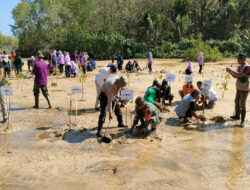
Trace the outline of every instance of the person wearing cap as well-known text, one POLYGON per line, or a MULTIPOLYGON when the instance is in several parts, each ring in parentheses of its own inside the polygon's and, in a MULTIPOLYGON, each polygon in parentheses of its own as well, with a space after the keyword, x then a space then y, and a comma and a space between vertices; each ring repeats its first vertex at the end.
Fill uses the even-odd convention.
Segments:
POLYGON ((96 91, 97 93, 95 107, 96 111, 99 111, 100 110, 99 106, 100 100, 99 102, 99 98, 101 90, 101 89, 104 83, 117 72, 117 69, 115 65, 111 64, 110 67, 106 67, 97 75, 95 79, 96 91))
POLYGON ((100 98, 99 96, 100 104, 100 108, 101 108, 99 117, 98 126, 97 137, 101 137, 101 131, 106 118, 106 107, 108 108, 109 116, 109 120, 111 120, 113 118, 112 107, 115 106, 114 109, 115 114, 117 118, 118 123, 118 127, 126 127, 123 122, 122 114, 119 103, 119 99, 118 95, 121 89, 122 88, 126 86, 128 81, 126 77, 125 76, 121 76, 119 77, 112 77, 107 80, 103 85, 101 89, 100 98))
POLYGON ((40 88, 42 92, 48 103, 50 109, 52 108, 49 97, 49 95, 47 87, 47 77, 49 73, 48 65, 47 64, 43 59, 44 57, 43 55, 39 50, 38 55, 38 59, 35 63, 33 69, 32 74, 35 75, 34 86, 33 90, 35 98, 35 104, 34 108, 37 109, 39 108, 39 100, 40 88))
POLYGON ((171 103, 173 100, 174 96, 171 92, 171 86, 169 85, 167 80, 165 78, 162 82, 161 89, 161 96, 163 99, 163 105, 166 105, 165 100, 169 100, 169 105, 171 105, 171 103))
POLYGON ((188 118, 196 117, 194 118, 198 119, 202 121, 204 121, 207 119, 202 115, 197 115, 196 112, 196 101, 200 100, 199 99, 200 92, 198 91, 200 90, 195 89, 194 90, 192 93, 185 96, 178 105, 175 110, 176 113, 179 118, 184 118, 183 122, 185 123, 189 121, 188 118))
POLYGON ((200 91, 202 97, 200 101, 199 100, 199 104, 202 103, 202 106, 199 106, 198 109, 201 110, 204 108, 209 109, 213 109, 215 105, 217 100, 218 100, 218 98, 217 94, 212 87, 206 89, 202 88, 202 83, 203 82, 199 81, 197 82, 197 86, 200 91), (208 100, 208 104, 207 102, 208 100))
POLYGON ((135 111, 136 112, 135 117, 133 123, 133 127, 132 125, 131 132, 132 132, 134 128, 135 128, 139 121, 140 119, 141 124, 142 125, 138 126, 139 130, 137 135, 139 135, 143 133, 144 129, 147 129, 150 124, 151 126, 151 132, 155 131, 157 126, 162 120, 163 119, 159 109, 154 105, 143 100, 143 98, 139 96, 136 100, 135 103, 136 104, 135 111))
POLYGON ((226 71, 233 77, 237 79, 236 83, 236 87, 237 93, 236 91, 235 106, 235 115, 230 117, 234 120, 240 120, 240 114, 241 116, 241 121, 240 126, 243 127, 245 126, 246 108, 246 103, 248 95, 250 91, 250 84, 249 80, 250 76, 250 67, 246 62, 246 54, 242 53, 240 53, 238 57, 238 62, 239 66, 236 72, 230 69, 231 68, 226 68, 226 71))

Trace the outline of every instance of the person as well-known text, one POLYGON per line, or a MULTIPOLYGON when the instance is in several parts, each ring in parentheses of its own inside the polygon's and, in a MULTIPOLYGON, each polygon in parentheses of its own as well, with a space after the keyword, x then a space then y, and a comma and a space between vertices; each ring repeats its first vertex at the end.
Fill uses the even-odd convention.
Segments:
POLYGON ((66 78, 70 78, 71 68, 71 64, 70 57, 68 52, 66 52, 65 55, 64 59, 65 71, 66 78))
POLYGON ((179 90, 179 94, 181 97, 182 98, 186 96, 187 94, 191 94, 195 88, 193 84, 191 83, 193 82, 188 82, 190 83, 185 83, 183 86, 183 90, 179 90))
POLYGON ((14 68, 14 60, 16 56, 16 54, 12 49, 11 54, 11 60, 10 58, 11 62, 11 69, 13 72, 14 68))
POLYGON ((52 54, 52 64, 55 70, 56 67, 57 69, 57 60, 58 62, 57 52, 55 49, 54 52, 52 54))
POLYGON ((2 111, 3 116, 3 120, 2 122, 3 124, 8 122, 8 114, 7 105, 5 100, 4 95, 1 89, 2 89, 2 88, 5 84, 6 82, 4 74, 4 67, 1 61, 3 60, 0 60, 0 100, 2 111))
POLYGON ((216 103, 216 102, 218 99, 217 93, 214 91, 212 87, 205 89, 202 88, 202 83, 203 82, 199 81, 197 82, 197 86, 201 93, 202 98, 200 99, 202 100, 198 102, 204 104, 198 109, 205 109, 203 108, 209 109, 213 109, 216 103), (208 104, 207 102, 208 100, 208 104))
POLYGON ((241 114, 241 120, 240 127, 244 127, 245 126, 246 108, 246 104, 248 95, 250 91, 250 84, 249 80, 250 76, 250 65, 246 63, 246 57, 247 57, 245 53, 240 53, 238 56, 238 62, 239 66, 236 72, 231 70, 230 68, 226 68, 226 71, 233 77, 237 79, 236 84, 236 91, 237 89, 235 100, 235 115, 230 117, 234 120, 239 120, 241 114))
POLYGON ((151 52, 149 52, 148 57, 148 65, 149 71, 151 74, 152 70, 153 58, 153 56, 151 52))
POLYGON ((64 71, 63 67, 64 69, 64 62, 65 62, 63 53, 61 52, 63 51, 59 51, 58 59, 59 69, 61 74, 63 74, 63 69, 64 71))
POLYGON ((122 55, 118 55, 117 60, 117 66, 119 71, 120 71, 124 68, 122 68, 124 61, 122 55))
POLYGON ((71 61, 71 75, 73 75, 73 77, 77 77, 76 76, 78 73, 78 69, 76 63, 73 61, 71 61))
POLYGON ((136 103, 135 114, 136 112, 135 116, 131 130, 131 132, 132 132, 134 128, 135 128, 139 121, 140 119, 141 124, 142 125, 138 126, 139 130, 137 135, 141 135, 139 134, 143 133, 144 129, 147 129, 150 124, 151 126, 151 132, 154 132, 156 129, 157 125, 161 122, 163 118, 161 114, 159 109, 154 105, 150 103, 144 101, 142 97, 138 96, 140 97, 137 97, 135 103, 136 103))
POLYGON ((188 118, 196 117, 194 118, 198 119, 202 121, 204 121, 207 119, 202 115, 197 115, 196 112, 196 101, 200 100, 199 99, 200 92, 198 91, 200 90, 195 89, 194 90, 192 93, 185 96, 178 105, 175 110, 176 113, 179 118, 184 118, 183 122, 185 123, 189 121, 188 118))
POLYGON ((77 51, 75 51, 73 57, 73 61, 76 63, 78 63, 79 59, 79 56, 77 51))
POLYGON ((187 69, 185 71, 186 75, 191 75, 193 72, 193 67, 191 62, 189 62, 188 65, 187 69))
POLYGON ((92 50, 89 54, 89 59, 94 61, 95 59, 95 55, 92 50))
POLYGON ((49 61, 48 67, 49 71, 49 74, 52 75, 54 74, 54 64, 53 66, 52 61, 49 61))
POLYGON ((126 64, 126 68, 125 66, 127 72, 132 72, 133 70, 133 65, 131 61, 129 60, 130 61, 126 64))
POLYGON ((2 60, 4 68, 4 73, 6 79, 7 76, 7 74, 10 79, 11 70, 10 69, 9 55, 5 52, 7 51, 3 51, 4 56, 3 54, 3 60, 2 60))
POLYGON ((97 138, 102 136, 101 132, 103 125, 105 121, 106 115, 106 107, 108 107, 109 116, 109 120, 111 120, 113 118, 112 107, 114 107, 114 111, 116 115, 118 123, 118 127, 126 127, 123 122, 122 114, 119 103, 119 98, 118 96, 120 89, 126 86, 128 81, 127 82, 127 78, 123 76, 119 76, 121 77, 112 77, 107 80, 103 85, 101 91, 100 96, 99 98, 101 107, 99 119, 98 124, 97 138))
POLYGON ((202 72, 203 67, 204 65, 204 61, 203 52, 200 52, 199 56, 198 57, 199 70, 199 74, 203 73, 202 72))
POLYGON ((19 52, 18 54, 17 52, 16 58, 15 56, 14 62, 15 70, 16 74, 19 74, 21 71, 22 63, 22 59, 19 52))
POLYGON ((48 62, 52 61, 52 53, 50 49, 48 52, 48 59, 47 57, 48 61, 48 62))
POLYGON ((153 85, 146 90, 148 91, 146 91, 143 99, 147 102, 154 104, 161 112, 162 110, 162 108, 160 102, 159 104, 160 100, 160 85, 157 80, 154 80, 153 83, 153 85))
POLYGON ((166 105, 165 100, 169 100, 169 104, 170 106, 173 100, 174 96, 171 92, 171 87, 172 86, 168 85, 168 82, 165 78, 162 82, 161 89, 161 96, 163 100, 163 105, 166 105))
POLYGON ((102 70, 96 77, 95 79, 96 91, 97 93, 95 107, 96 111, 99 111, 100 110, 99 106, 100 100, 99 102, 99 98, 101 91, 101 89, 104 83, 117 72, 117 69, 115 65, 111 65, 110 67, 107 67, 102 70))
POLYGON ((27 62, 28 66, 28 70, 30 73, 33 68, 33 66, 35 61, 35 57, 33 56, 31 56, 28 60, 27 62), (31 68, 32 68, 32 69, 31 70, 31 68))
POLYGON ((139 71, 140 69, 140 67, 137 60, 134 60, 133 65, 133 69, 134 73, 135 71, 139 71))
POLYGON ((84 74, 86 74, 87 58, 87 56, 85 52, 84 53, 83 51, 82 56, 80 61, 82 69, 84 74))
POLYGON ((39 100, 40 88, 42 92, 47 101, 49 106, 48 108, 51 109, 52 107, 50 102, 49 95, 47 87, 47 77, 49 72, 47 63, 44 61, 43 60, 44 56, 43 56, 42 52, 39 51, 38 54, 38 59, 35 63, 33 69, 32 74, 35 75, 33 92, 34 92, 35 102, 35 106, 32 108, 38 109, 39 107, 39 100))

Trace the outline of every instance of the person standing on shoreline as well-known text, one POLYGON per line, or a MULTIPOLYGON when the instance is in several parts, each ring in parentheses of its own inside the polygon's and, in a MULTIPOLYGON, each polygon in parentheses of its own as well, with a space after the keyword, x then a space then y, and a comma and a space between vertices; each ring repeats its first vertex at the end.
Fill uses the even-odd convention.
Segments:
POLYGON ((242 53, 241 52, 238 56, 238 64, 240 65, 237 70, 236 72, 231 70, 230 68, 226 68, 226 71, 233 77, 237 79, 236 86, 237 91, 235 101, 235 115, 230 117, 234 120, 239 120, 241 114, 241 120, 240 127, 244 127, 245 126, 246 108, 246 104, 248 95, 250 91, 250 84, 249 80, 250 76, 250 64, 249 66, 246 62, 246 54, 242 53))
POLYGON ((47 101, 49 106, 48 109, 51 109, 52 107, 50 102, 49 95, 47 87, 47 78, 49 71, 47 63, 43 61, 44 56, 43 55, 39 50, 38 55, 38 59, 35 63, 33 69, 32 74, 35 75, 34 86, 33 90, 35 98, 35 106, 32 108, 38 109, 39 107, 39 100, 40 88, 42 92, 47 101))

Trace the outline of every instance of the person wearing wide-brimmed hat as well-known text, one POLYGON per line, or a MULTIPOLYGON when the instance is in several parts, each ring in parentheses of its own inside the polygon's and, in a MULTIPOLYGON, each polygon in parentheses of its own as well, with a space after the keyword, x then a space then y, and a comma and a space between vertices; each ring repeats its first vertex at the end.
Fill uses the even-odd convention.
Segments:
POLYGON ((241 114, 241 120, 240 127, 244 127, 245 123, 246 111, 246 103, 248 95, 250 91, 250 84, 249 80, 250 76, 250 64, 249 66, 246 62, 246 59, 247 57, 245 53, 240 53, 238 56, 238 64, 240 65, 237 70, 236 72, 231 70, 230 68, 226 68, 226 70, 232 77, 237 78, 236 87, 237 91, 235 101, 235 115, 230 117, 234 120, 239 120, 241 114))
POLYGON ((121 76, 119 77, 112 77, 103 84, 99 98, 100 102, 100 109, 101 107, 100 114, 98 124, 98 128, 97 137, 101 137, 101 131, 106 118, 106 107, 108 107, 109 117, 110 121, 113 118, 112 107, 115 105, 114 111, 117 118, 118 123, 118 127, 126 127, 123 122, 122 114, 119 103, 119 99, 118 95, 121 89, 122 88, 126 86, 128 82, 127 78, 125 76, 121 76), (115 103, 116 101, 116 105, 115 103))
POLYGON ((37 109, 39 108, 39 100, 40 88, 42 92, 48 103, 50 109, 52 108, 49 97, 49 95, 47 87, 47 78, 49 71, 47 63, 43 61, 44 56, 43 56, 42 52, 39 51, 37 55, 38 60, 35 63, 33 69, 32 74, 35 75, 34 86, 33 90, 35 98, 35 104, 34 108, 37 109))

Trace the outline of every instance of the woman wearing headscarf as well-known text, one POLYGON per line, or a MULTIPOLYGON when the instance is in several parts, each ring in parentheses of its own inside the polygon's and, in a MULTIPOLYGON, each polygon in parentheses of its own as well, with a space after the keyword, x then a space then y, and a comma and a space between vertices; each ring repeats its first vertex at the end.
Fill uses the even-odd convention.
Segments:
POLYGON ((58 60, 60 73, 62 74, 63 73, 64 61, 64 56, 62 52, 60 51, 59 50, 58 60))
POLYGON ((70 78, 71 72, 71 64, 70 57, 68 52, 66 52, 64 60, 65 69, 65 73, 67 78, 70 78))
POLYGON ((149 52, 148 57, 148 65, 149 71, 151 74, 152 70, 153 56, 151 52, 149 52))
POLYGON ((199 74, 203 73, 202 72, 202 70, 204 63, 204 61, 203 52, 200 52, 200 54, 198 58, 198 63, 200 68, 199 69, 199 74))
POLYGON ((186 75, 191 75, 193 72, 193 67, 191 62, 189 62, 188 65, 187 69, 185 71, 186 75))

